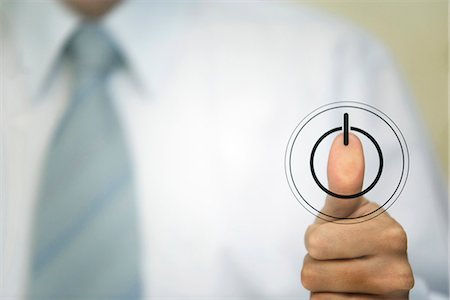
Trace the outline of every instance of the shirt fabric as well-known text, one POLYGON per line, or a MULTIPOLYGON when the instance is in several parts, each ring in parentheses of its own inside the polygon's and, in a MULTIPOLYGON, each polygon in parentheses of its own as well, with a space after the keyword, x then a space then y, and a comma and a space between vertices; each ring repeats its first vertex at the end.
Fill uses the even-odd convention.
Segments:
MULTIPOLYGON (((308 299, 308 293, 300 284, 300 272, 305 251, 303 240, 304 231, 315 218, 299 205, 289 190, 284 173, 284 153, 291 132, 305 115, 321 105, 336 101, 353 100, 368 103, 387 113, 403 131, 409 146, 411 167, 406 189, 388 212, 403 225, 408 235, 409 257, 417 281, 411 299, 430 299, 448 293, 447 260, 447 215, 446 192, 426 134, 421 124, 411 99, 389 55, 372 37, 342 20, 335 19, 306 6, 264 2, 190 2, 126 1, 100 21, 119 46, 126 60, 126 69, 116 73, 109 87, 126 131, 137 179, 145 290, 147 298, 239 298, 308 299)), ((1 9, 2 80, 1 89, 2 114, 0 127, 2 136, 1 181, 2 296, 14 299, 23 297, 29 264, 30 223, 46 149, 52 133, 68 102, 71 78, 61 51, 67 39, 81 20, 57 1, 5 3, 1 9)))

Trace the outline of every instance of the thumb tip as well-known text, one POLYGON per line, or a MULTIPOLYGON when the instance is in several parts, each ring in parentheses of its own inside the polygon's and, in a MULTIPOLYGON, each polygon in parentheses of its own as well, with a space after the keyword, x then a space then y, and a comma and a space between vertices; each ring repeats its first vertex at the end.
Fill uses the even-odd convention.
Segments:
POLYGON ((334 140, 330 149, 328 161, 328 168, 327 172, 328 176, 329 189, 335 193, 345 195, 349 195, 357 193, 361 191, 363 184, 365 166, 363 149, 361 141, 356 135, 349 133, 348 141, 348 145, 344 145, 344 136, 341 132, 334 140))

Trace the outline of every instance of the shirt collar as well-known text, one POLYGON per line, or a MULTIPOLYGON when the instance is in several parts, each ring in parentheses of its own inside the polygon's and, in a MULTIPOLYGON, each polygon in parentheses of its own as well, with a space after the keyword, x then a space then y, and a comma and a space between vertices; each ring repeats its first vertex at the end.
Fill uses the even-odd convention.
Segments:
POLYGON ((59 1, 30 2, 26 1, 17 1, 11 6, 7 16, 7 22, 10 26, 11 39, 12 39, 18 52, 20 66, 26 76, 28 85, 31 91, 33 97, 38 96, 49 79, 50 71, 55 65, 67 38, 77 24, 77 19, 76 15, 72 13, 59 1))
POLYGON ((179 61, 181 54, 188 39, 186 32, 191 27, 187 25, 191 20, 189 11, 193 5, 183 5, 179 3, 170 3, 170 1, 149 1, 127 0, 122 2, 119 6, 108 14, 102 21, 103 25, 112 36, 123 54, 129 71, 146 95, 157 93, 167 87, 169 76, 179 61))
MULTIPOLYGON (((129 0, 120 4, 100 21, 115 41, 121 50, 127 64, 127 68, 144 92, 154 91, 156 87, 163 88, 163 83, 171 69, 172 59, 178 57, 176 52, 182 50, 173 42, 181 40, 173 36, 181 37, 186 20, 183 16, 181 9, 176 9, 172 6, 156 2, 150 6, 142 2, 129 0)), ((17 1, 8 11, 8 22, 11 26, 12 37, 16 44, 23 69, 26 73, 32 96, 37 97, 46 87, 53 69, 59 60, 62 50, 71 34, 82 20, 78 15, 73 12, 60 1, 40 1, 36 2, 24 1, 17 1)))

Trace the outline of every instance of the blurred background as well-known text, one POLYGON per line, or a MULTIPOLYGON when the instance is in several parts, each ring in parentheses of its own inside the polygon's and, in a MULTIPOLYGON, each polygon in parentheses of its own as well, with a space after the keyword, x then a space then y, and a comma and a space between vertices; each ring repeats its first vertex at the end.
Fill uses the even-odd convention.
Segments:
POLYGON ((415 1, 352 1, 324 1, 306 2, 312 5, 347 19, 370 32, 388 46, 397 62, 402 73, 414 94, 427 126, 444 171, 448 179, 448 91, 448 7, 448 2, 443 0, 435 1, 431 0, 415 1))

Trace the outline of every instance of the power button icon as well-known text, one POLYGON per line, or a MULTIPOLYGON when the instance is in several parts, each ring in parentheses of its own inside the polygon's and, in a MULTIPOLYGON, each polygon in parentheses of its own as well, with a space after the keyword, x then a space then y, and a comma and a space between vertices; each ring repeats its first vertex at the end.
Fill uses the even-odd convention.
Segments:
POLYGON ((383 155, 380 147, 378 143, 373 136, 364 130, 353 126, 349 127, 349 117, 348 113, 344 113, 343 118, 343 126, 334 128, 324 133, 317 141, 313 147, 310 158, 310 168, 313 178, 318 186, 325 192, 329 195, 337 198, 346 199, 356 198, 362 196, 368 192, 375 187, 381 176, 383 168, 383 155), (363 135, 369 139, 373 144, 378 154, 379 162, 379 166, 376 177, 370 185, 362 191, 356 194, 346 195, 338 194, 329 190, 321 183, 316 174, 314 166, 314 159, 316 151, 321 142, 328 136, 336 132, 343 131, 344 136, 343 141, 344 145, 348 145, 348 138, 349 130, 359 133, 363 135))
POLYGON ((286 150, 285 159, 285 171, 289 186, 295 197, 305 209, 320 218, 336 221, 345 219, 346 223, 353 222, 361 222, 373 218, 389 208, 397 199, 405 186, 409 171, 409 151, 404 137, 398 126, 385 114, 376 108, 360 102, 335 102, 318 108, 306 116, 297 126, 291 134, 286 150), (357 194, 340 194, 327 188, 327 179, 324 175, 326 155, 333 137, 342 133, 344 146, 348 145, 350 132, 358 136, 363 143, 366 160, 366 171, 363 189, 357 194), (379 204, 379 208, 362 216, 352 218, 340 218, 322 213, 321 208, 327 194, 343 201, 363 196, 370 198, 370 200, 379 204), (384 155, 383 149, 387 149, 388 155, 384 155))

